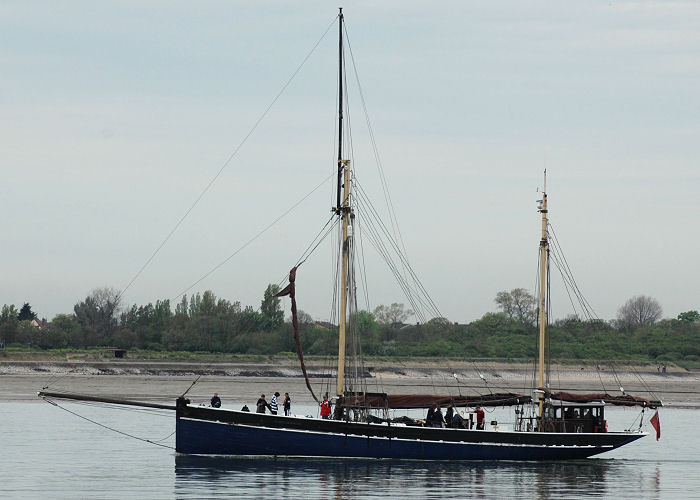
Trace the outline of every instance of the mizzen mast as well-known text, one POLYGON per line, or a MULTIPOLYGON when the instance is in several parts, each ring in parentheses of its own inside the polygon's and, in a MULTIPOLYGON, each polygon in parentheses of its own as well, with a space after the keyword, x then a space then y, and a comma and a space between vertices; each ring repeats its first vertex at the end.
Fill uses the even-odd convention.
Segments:
POLYGON ((545 392, 547 382, 545 379, 545 350, 546 342, 548 275, 548 264, 549 250, 547 226, 548 222, 547 215, 546 170, 544 171, 544 187, 541 200, 538 200, 538 210, 541 214, 541 238, 539 248, 539 254, 540 280, 538 306, 539 318, 539 343, 538 366, 538 386, 539 412, 540 422, 542 422, 545 392))

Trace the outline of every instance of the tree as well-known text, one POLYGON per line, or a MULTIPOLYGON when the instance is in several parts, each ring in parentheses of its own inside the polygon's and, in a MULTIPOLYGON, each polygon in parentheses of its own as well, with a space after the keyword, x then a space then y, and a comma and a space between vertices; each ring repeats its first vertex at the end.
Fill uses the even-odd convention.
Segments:
MULTIPOLYGON (((314 321, 311 315, 302 310, 298 310, 297 315, 297 320, 300 325, 304 326, 309 325, 313 325, 314 321)), ((291 316, 290 318, 290 323, 291 321, 291 316)))
POLYGON ((4 343, 6 345, 15 342, 17 334, 17 330, 19 323, 18 316, 18 312, 15 306, 4 304, 0 313, 0 343, 4 343))
POLYGON ((689 311, 680 313, 677 317, 678 320, 684 322, 688 323, 692 323, 697 322, 700 318, 700 313, 696 310, 691 310, 689 311))
POLYGON ((176 315, 180 315, 186 317, 188 316, 188 302, 186 294, 183 294, 181 301, 176 305, 175 312, 176 315))
POLYGON ((263 299, 260 308, 260 312, 266 323, 266 330, 272 330, 282 325, 284 321, 284 313, 281 308, 279 298, 275 296, 279 291, 279 286, 271 284, 265 290, 263 299))
POLYGON ((389 324, 395 328, 403 323, 403 322, 414 314, 414 311, 405 309, 405 305, 402 303, 393 303, 389 306, 381 305, 374 309, 374 318, 380 323, 389 324))
POLYGON ((654 298, 643 295, 639 295, 628 299, 623 306, 618 309, 618 319, 619 325, 623 328, 633 328, 642 327, 654 324, 662 315, 662 308, 659 302, 654 298))
POLYGON ((32 311, 29 303, 24 303, 18 315, 18 321, 30 321, 36 318, 36 314, 32 311))
POLYGON ((365 310, 360 310, 357 315, 357 323, 358 329, 361 333, 366 332, 371 332, 375 327, 375 318, 373 314, 365 310))
MULTIPOLYGON (((74 315, 62 314, 57 314, 49 324, 47 328, 48 334, 53 336, 55 338, 65 339, 65 346, 78 346, 81 342, 81 327, 74 315)), ((60 345, 62 341, 57 341, 55 345, 60 345)))
POLYGON ((423 336, 425 339, 444 338, 452 340, 455 329, 455 325, 451 321, 444 317, 436 317, 432 318, 422 325, 423 336))
POLYGON ((105 342, 109 342, 117 327, 117 314, 119 309, 121 296, 119 292, 112 288, 105 287, 93 290, 89 296, 83 301, 74 305, 74 313, 83 330, 83 343, 86 348, 89 345, 95 345, 105 342))
POLYGON ((508 318, 517 320, 527 326, 531 326, 535 324, 536 314, 536 300, 525 288, 516 288, 509 292, 503 291, 499 292, 494 300, 508 318))

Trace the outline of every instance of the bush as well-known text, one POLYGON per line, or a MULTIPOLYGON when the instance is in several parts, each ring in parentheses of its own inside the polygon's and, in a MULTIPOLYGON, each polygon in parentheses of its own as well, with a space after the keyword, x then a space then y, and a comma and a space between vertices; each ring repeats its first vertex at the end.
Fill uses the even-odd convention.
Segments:
POLYGON ((676 352, 666 352, 666 353, 659 355, 656 359, 659 361, 674 361, 683 359, 683 357, 680 353, 676 352))

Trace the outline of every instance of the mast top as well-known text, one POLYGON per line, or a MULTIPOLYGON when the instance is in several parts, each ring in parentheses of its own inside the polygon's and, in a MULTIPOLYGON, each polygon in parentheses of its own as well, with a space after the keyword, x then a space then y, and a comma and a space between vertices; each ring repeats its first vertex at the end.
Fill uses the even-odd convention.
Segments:
POLYGON ((547 201, 546 178, 546 168, 544 171, 544 185, 542 193, 542 199, 538 200, 537 199, 538 205, 538 211, 541 213, 545 214, 548 212, 547 207, 547 201))
POLYGON ((547 192, 547 170, 545 167, 544 172, 544 193, 546 196, 547 192))

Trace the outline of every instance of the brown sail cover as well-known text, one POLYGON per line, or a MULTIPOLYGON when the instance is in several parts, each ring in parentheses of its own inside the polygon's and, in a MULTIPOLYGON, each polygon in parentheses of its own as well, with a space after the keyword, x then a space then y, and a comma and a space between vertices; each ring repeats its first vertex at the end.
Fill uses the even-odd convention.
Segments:
POLYGON ((349 395, 339 400, 337 405, 346 406, 359 406, 373 408, 398 409, 429 408, 434 405, 443 406, 451 405, 458 406, 505 406, 516 405, 531 402, 531 397, 517 394, 505 393, 482 395, 459 396, 447 395, 415 394, 404 395, 396 394, 392 395, 372 393, 365 395, 349 395))
POLYGON ((297 267, 296 266, 290 270, 289 279, 289 284, 274 296, 279 297, 289 295, 291 300, 292 324, 293 324, 294 338, 296 343, 298 356, 300 361, 302 371, 305 378, 306 385, 312 396, 317 403, 320 402, 312 390, 305 366, 299 333, 295 295, 295 279, 297 267))
POLYGON ((604 401, 609 404, 629 406, 647 406, 652 407, 662 406, 661 402, 630 395, 612 395, 604 393, 577 394, 565 392, 555 392, 545 391, 551 398, 567 402, 584 403, 604 401))

